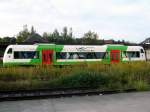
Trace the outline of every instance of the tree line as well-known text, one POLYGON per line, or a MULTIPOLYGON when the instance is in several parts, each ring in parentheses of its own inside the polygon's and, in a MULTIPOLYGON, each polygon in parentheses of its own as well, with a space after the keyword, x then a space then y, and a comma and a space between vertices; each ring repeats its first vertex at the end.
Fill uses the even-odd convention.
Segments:
MULTIPOLYGON (((89 31, 83 35, 83 36, 79 38, 80 37, 76 37, 73 35, 73 31, 72 28, 63 27, 62 32, 60 32, 56 29, 52 32, 44 32, 41 37, 43 39, 47 41, 47 43, 64 44, 80 44, 87 45, 85 44, 90 45, 94 44, 97 45, 104 44, 104 39, 99 38, 98 34, 95 32, 89 31)), ((35 39, 37 38, 35 34, 38 34, 34 28, 33 25, 30 30, 28 29, 27 25, 24 25, 23 28, 23 30, 19 32, 16 36, 17 37, 6 37, 0 38, 0 43, 10 43, 8 44, 17 43, 23 43, 26 39, 32 35, 35 39)), ((124 40, 120 41, 118 42, 124 42, 124 40)))

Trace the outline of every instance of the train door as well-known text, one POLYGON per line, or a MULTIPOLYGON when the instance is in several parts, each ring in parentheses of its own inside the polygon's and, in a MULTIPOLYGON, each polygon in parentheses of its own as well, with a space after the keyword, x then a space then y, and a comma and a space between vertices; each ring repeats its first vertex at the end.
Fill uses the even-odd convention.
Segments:
POLYGON ((119 63, 120 61, 120 51, 118 50, 111 50, 110 53, 110 62, 113 63, 119 63))
POLYGON ((49 50, 42 50, 42 64, 44 65, 48 65, 52 63, 53 53, 53 51, 49 50))

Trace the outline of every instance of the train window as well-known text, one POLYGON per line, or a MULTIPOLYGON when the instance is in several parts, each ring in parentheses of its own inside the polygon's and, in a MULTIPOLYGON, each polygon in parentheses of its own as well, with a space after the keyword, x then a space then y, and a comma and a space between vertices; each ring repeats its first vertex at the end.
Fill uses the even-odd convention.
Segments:
POLYGON ((136 51, 137 52, 127 52, 127 57, 132 58, 139 58, 140 56, 140 52, 136 51))
POLYGON ((38 59, 39 57, 39 52, 37 51, 15 51, 14 54, 14 59, 38 59))
POLYGON ((95 52, 97 59, 103 59, 108 57, 108 52, 95 52))
POLYGON ((9 48, 8 52, 6 53, 8 54, 12 54, 12 48, 9 48))
POLYGON ((66 59, 67 55, 67 53, 65 52, 56 52, 56 58, 59 59, 66 59))
POLYGON ((77 53, 71 52, 73 53, 68 53, 67 59, 79 59, 79 55, 77 53))
POLYGON ((96 57, 95 53, 86 53, 85 56, 86 54, 85 59, 96 59, 96 57))
POLYGON ((84 52, 85 53, 81 52, 79 54, 78 52, 79 59, 86 59, 86 55, 88 55, 84 52))
POLYGON ((56 54, 56 58, 59 59, 103 59, 109 55, 105 52, 57 52, 56 54))
POLYGON ((145 50, 141 49, 141 53, 144 53, 144 51, 145 50))
POLYGON ((127 57, 131 58, 132 57, 133 57, 134 52, 127 52, 127 57))

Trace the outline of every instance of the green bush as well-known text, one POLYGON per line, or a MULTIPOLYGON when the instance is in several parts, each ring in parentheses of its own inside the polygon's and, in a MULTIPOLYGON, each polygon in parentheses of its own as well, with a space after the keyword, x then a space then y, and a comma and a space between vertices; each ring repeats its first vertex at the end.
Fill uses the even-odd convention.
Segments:
POLYGON ((107 78, 108 77, 104 77, 106 76, 93 72, 85 71, 79 71, 81 72, 73 73, 73 74, 66 77, 67 76, 61 76, 58 80, 58 81, 60 84, 60 86, 65 87, 87 87, 96 88, 102 85, 105 85, 107 81, 106 82, 107 78))

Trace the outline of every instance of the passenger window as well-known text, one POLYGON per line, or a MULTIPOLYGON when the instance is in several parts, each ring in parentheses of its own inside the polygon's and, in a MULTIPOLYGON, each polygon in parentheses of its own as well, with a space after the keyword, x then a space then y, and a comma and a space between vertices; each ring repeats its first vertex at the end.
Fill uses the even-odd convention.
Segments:
POLYGON ((59 59, 67 59, 67 53, 65 52, 56 52, 56 58, 59 59))
POLYGON ((135 51, 137 52, 133 52, 129 51, 131 52, 127 52, 127 57, 132 58, 139 58, 140 56, 140 52, 135 51))
POLYGON ((56 52, 56 59, 104 59, 109 57, 109 56, 108 52, 56 52))
POLYGON ((96 57, 94 53, 85 53, 87 54, 86 59, 96 59, 96 57))
POLYGON ((39 52, 37 51, 15 51, 14 54, 14 59, 39 59, 39 52))
POLYGON ((12 54, 12 48, 9 48, 8 52, 6 53, 8 54, 12 54))

